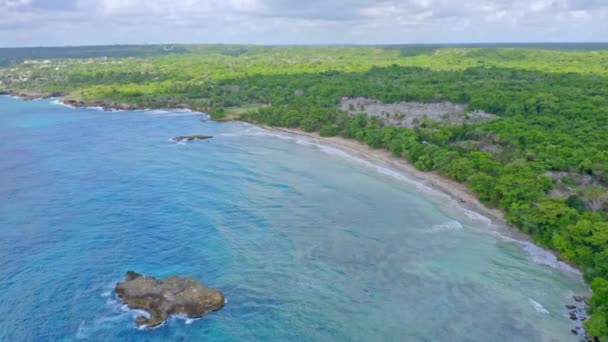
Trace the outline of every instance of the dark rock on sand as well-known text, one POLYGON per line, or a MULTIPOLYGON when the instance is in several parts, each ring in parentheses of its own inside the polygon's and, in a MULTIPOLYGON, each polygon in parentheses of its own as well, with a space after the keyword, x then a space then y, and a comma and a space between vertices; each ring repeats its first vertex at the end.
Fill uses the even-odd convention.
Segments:
POLYGON ((225 302, 223 294, 218 290, 209 288, 194 278, 173 276, 162 279, 144 276, 132 271, 126 273, 124 282, 117 283, 115 290, 117 295, 129 308, 145 310, 149 313, 150 317, 138 316, 135 321, 137 325, 145 325, 152 327, 162 324, 171 314, 180 314, 190 318, 199 318, 212 311, 216 311, 222 308, 225 302))
POLYGON ((576 305, 565 305, 565 307, 569 310, 573 310, 577 308, 576 305))
POLYGON ((186 141, 199 140, 204 140, 212 138, 212 136, 200 135, 192 135, 188 136, 178 136, 172 139, 175 141, 178 142, 186 141))

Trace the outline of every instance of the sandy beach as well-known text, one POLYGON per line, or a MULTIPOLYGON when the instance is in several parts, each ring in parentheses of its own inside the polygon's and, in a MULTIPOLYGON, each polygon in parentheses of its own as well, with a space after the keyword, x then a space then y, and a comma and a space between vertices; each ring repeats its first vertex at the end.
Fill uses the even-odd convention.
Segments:
MULTIPOLYGON (((510 224, 506 221, 504 212, 499 209, 489 208, 480 202, 475 195, 463 184, 456 182, 434 172, 427 172, 418 170, 405 159, 393 156, 387 149, 374 149, 358 141, 341 137, 322 137, 317 133, 310 133, 296 128, 282 128, 255 124, 266 130, 292 135, 302 136, 338 150, 377 166, 386 167, 432 190, 447 196, 461 208, 483 216, 491 221, 491 225, 495 228, 499 236, 521 243, 523 247, 535 262, 549 266, 576 277, 582 277, 582 273, 577 267, 562 260, 556 253, 535 244, 529 236, 510 224)), ((590 295, 589 291, 583 295, 590 295)))
POLYGON ((428 187, 447 195, 458 202, 464 208, 478 213, 491 219, 494 224, 503 225, 508 225, 502 211, 498 209, 489 208, 482 204, 477 198, 465 185, 451 180, 434 172, 425 172, 417 169, 405 159, 393 156, 387 149, 374 149, 355 140, 338 137, 322 137, 317 133, 312 133, 306 132, 300 129, 288 128, 281 128, 266 126, 261 126, 268 130, 275 131, 304 136, 311 138, 365 160, 374 164, 382 164, 382 166, 387 166, 428 187))

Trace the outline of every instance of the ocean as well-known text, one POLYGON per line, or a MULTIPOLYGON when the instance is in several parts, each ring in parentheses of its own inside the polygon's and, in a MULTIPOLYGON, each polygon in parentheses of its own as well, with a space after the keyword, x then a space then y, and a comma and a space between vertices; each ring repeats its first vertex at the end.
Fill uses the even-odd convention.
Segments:
POLYGON ((70 108, 48 100, 26 101, 0 95, 0 341, 169 341, 289 341, 578 341, 564 304, 572 304, 572 294, 588 291, 579 274, 558 265, 550 254, 526 242, 508 237, 507 230, 391 170, 384 169, 310 139, 269 131, 240 122, 220 123, 207 120, 204 114, 177 110, 160 110, 108 112, 93 108, 70 108), (122 306, 112 291, 128 269, 151 276, 190 275, 223 292, 228 300, 223 309, 196 320, 174 317, 158 328, 138 330, 134 323, 135 313, 122 306), (210 140, 175 143, 172 137, 193 134, 212 135, 210 140))

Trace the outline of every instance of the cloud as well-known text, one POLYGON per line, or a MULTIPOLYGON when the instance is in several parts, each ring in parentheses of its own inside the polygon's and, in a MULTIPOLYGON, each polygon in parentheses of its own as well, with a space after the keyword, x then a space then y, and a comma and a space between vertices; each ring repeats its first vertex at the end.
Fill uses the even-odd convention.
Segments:
POLYGON ((0 46, 135 43, 213 43, 217 42, 234 43, 281 44, 300 43, 426 43, 453 42, 551 41, 604 41, 608 28, 608 1, 603 0, 334 0, 67 0, 0 0, 0 46))

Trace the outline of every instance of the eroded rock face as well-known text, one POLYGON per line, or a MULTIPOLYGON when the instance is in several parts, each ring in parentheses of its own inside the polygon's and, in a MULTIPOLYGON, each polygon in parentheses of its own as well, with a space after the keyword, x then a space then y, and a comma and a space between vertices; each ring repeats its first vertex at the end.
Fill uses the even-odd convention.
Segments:
POLYGON ((136 324, 153 327, 162 323, 172 314, 180 314, 192 318, 201 317, 211 311, 216 311, 222 308, 225 302, 224 296, 220 291, 207 287, 194 278, 173 276, 162 279, 144 276, 130 270, 125 276, 125 281, 117 283, 115 289, 116 293, 129 308, 145 310, 150 314, 149 318, 143 316, 137 317, 136 324))

